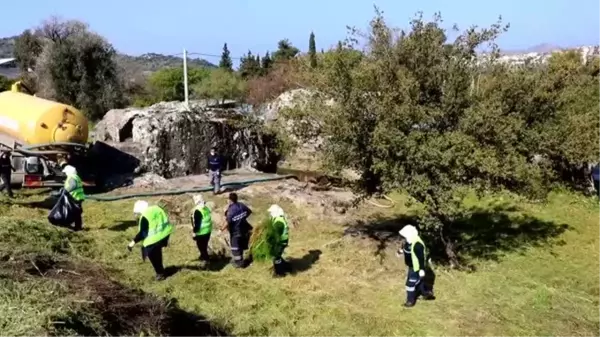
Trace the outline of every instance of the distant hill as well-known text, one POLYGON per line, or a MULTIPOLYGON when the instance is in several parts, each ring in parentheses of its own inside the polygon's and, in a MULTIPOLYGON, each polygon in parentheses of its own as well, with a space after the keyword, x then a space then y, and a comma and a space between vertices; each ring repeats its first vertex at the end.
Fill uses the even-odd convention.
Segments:
MULTIPOLYGON (((133 56, 122 54, 118 55, 117 60, 126 70, 135 72, 140 71, 145 73, 152 72, 165 67, 181 67, 183 61, 181 57, 164 55, 155 53, 149 53, 138 56, 133 56)), ((16 36, 11 37, 0 38, 0 58, 9 58, 13 56, 14 47, 16 36)), ((212 68, 217 66, 206 60, 197 58, 198 59, 188 59, 188 66, 200 66, 212 68)))
MULTIPOLYGON (((171 67, 181 67, 183 64, 183 59, 177 56, 165 55, 154 53, 149 53, 138 56, 133 56, 122 54, 117 55, 117 62, 127 69, 134 69, 136 68, 143 72, 153 72, 162 68, 171 67)), ((187 63, 189 67, 197 66, 201 67, 216 68, 217 66, 204 59, 193 59, 189 58, 187 63)))
POLYGON ((506 55, 519 55, 531 53, 548 53, 561 50, 565 49, 560 46, 546 43, 542 43, 525 49, 513 49, 501 50, 501 54, 506 55))

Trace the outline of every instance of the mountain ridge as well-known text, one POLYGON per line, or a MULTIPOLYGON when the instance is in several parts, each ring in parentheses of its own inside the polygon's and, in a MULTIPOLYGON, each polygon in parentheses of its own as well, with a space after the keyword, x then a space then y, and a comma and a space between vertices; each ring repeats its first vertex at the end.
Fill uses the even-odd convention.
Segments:
MULTIPOLYGON (((153 72, 159 69, 167 67, 178 67, 183 65, 183 58, 179 56, 167 55, 151 52, 136 56, 117 52, 117 61, 128 70, 133 68, 142 72, 153 72)), ((15 42, 17 36, 0 38, 0 58, 9 58, 13 57, 15 42)), ((188 58, 188 66, 194 66, 212 68, 216 68, 216 65, 204 59, 198 58, 188 58)))

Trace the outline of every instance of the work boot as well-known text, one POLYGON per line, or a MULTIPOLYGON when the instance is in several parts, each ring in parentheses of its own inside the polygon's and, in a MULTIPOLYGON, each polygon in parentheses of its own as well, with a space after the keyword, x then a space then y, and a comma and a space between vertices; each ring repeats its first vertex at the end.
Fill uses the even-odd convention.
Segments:
POLYGON ((239 262, 233 259, 232 259, 230 263, 231 263, 231 265, 235 268, 242 268, 243 266, 243 260, 239 262))
POLYGON ((283 264, 279 263, 281 264, 274 264, 273 269, 273 277, 276 278, 280 278, 285 276, 285 270, 283 264))
POLYGON ((433 293, 434 292, 427 292, 423 294, 423 299, 426 300, 435 300, 436 298, 433 293))
POLYGON ((155 280, 157 281, 161 281, 166 279, 165 275, 163 274, 158 274, 155 276, 155 280))
POLYGON ((409 308, 414 306, 415 304, 415 302, 410 302, 408 301, 404 303, 404 307, 409 308))

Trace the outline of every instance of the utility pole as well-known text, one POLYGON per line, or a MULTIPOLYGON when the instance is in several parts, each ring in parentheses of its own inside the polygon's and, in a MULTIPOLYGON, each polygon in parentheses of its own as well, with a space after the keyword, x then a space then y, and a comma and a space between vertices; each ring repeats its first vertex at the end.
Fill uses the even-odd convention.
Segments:
POLYGON ((187 63, 187 53, 186 49, 183 49, 183 65, 184 89, 185 105, 189 111, 189 103, 188 88, 188 84, 187 63))

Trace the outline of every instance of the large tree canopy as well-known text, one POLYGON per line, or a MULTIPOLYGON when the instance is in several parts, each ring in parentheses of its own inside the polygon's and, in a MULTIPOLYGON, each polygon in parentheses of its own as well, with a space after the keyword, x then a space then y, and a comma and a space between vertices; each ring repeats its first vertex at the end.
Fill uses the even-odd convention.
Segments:
POLYGON ((425 234, 443 243, 450 261, 457 263, 453 242, 447 233, 462 212, 461 203, 464 192, 473 188, 479 191, 506 189, 532 196, 543 196, 553 176, 554 156, 572 163, 583 163, 597 157, 599 128, 597 116, 598 75, 596 63, 584 65, 567 54, 555 57, 544 70, 511 68, 496 62, 498 51, 494 41, 507 27, 499 21, 487 28, 469 28, 452 41, 448 41, 447 32, 440 27, 441 17, 437 14, 431 22, 425 22, 420 15, 412 21, 410 30, 398 32, 387 25, 378 11, 366 35, 354 30, 347 48, 341 44, 327 61, 331 66, 322 70, 317 82, 322 104, 318 107, 311 105, 309 113, 289 109, 286 117, 315 120, 325 141, 325 161, 331 170, 354 169, 362 176, 355 184, 355 190, 367 195, 401 189, 425 207, 419 225, 425 234), (367 46, 359 59, 349 52, 363 39, 367 46), (486 47, 489 55, 486 63, 478 62, 477 51, 486 47), (540 156, 549 160, 533 160, 540 156), (331 99, 335 104, 324 104, 331 99))

